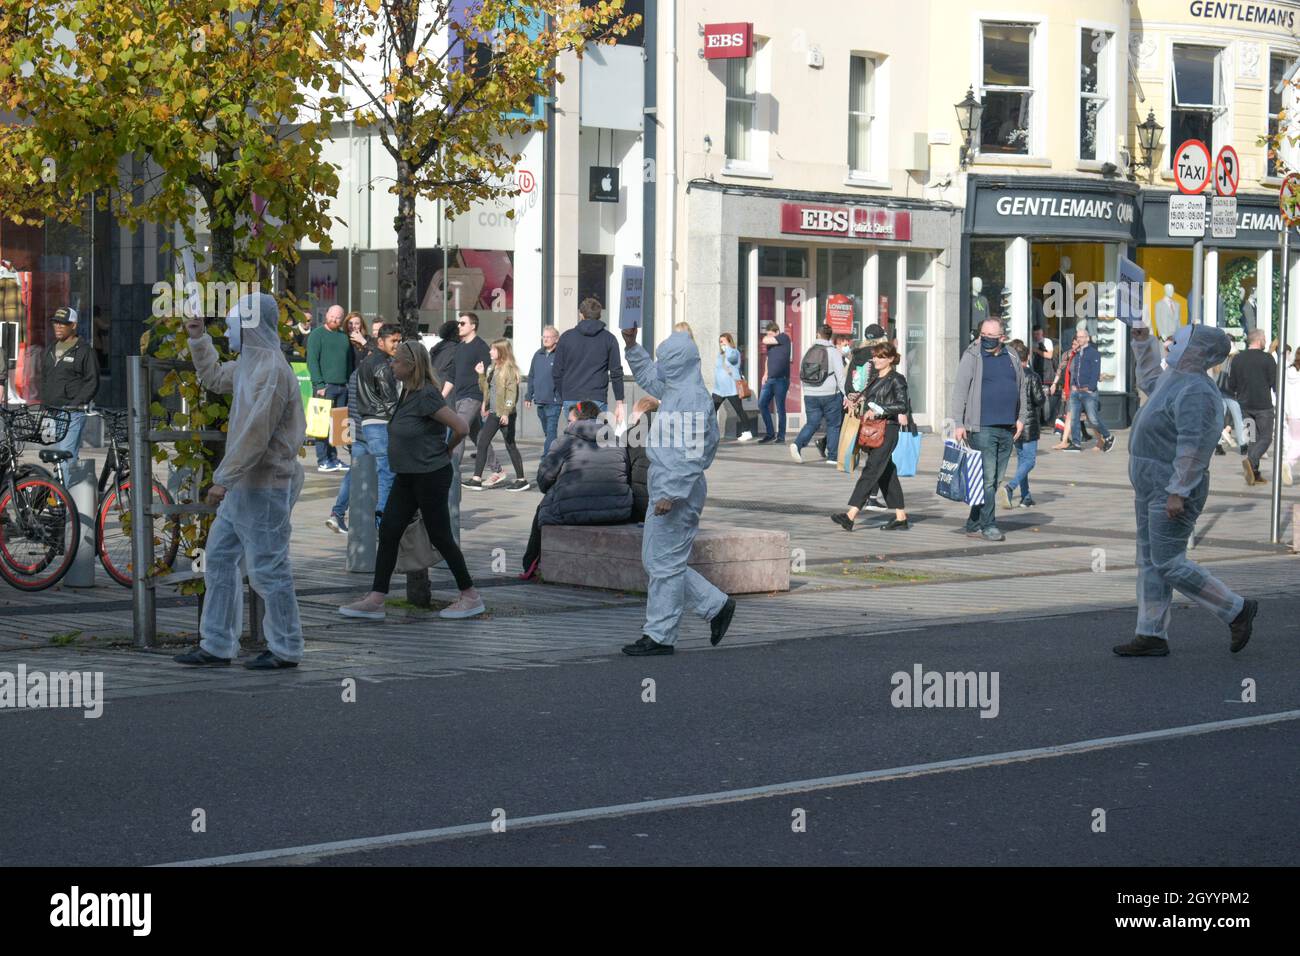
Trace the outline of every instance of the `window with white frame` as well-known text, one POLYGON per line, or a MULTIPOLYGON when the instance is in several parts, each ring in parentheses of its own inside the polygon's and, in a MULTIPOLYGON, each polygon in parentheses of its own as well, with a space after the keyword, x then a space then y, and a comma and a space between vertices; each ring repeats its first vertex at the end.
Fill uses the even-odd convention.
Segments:
POLYGON ((863 174, 870 172, 873 166, 872 147, 872 129, 875 119, 875 76, 877 63, 870 56, 854 54, 850 58, 850 75, 848 127, 848 164, 850 173, 863 174))
POLYGON ((725 157, 730 162, 750 163, 754 160, 753 139, 757 115, 756 71, 755 57, 738 57, 726 60, 725 157))
POLYGON ((1267 131, 1270 142, 1268 149, 1267 177, 1278 177, 1283 175, 1279 155, 1282 150, 1281 145, 1272 142, 1282 129, 1281 116, 1285 108, 1284 103, 1291 98, 1288 88, 1287 78, 1296 63, 1296 58, 1280 54, 1270 55, 1267 131))
POLYGON ((1104 161, 1110 159, 1111 149, 1110 124, 1111 81, 1110 52, 1113 33, 1095 29, 1083 29, 1080 33, 1080 66, 1079 89, 1080 104, 1079 125, 1079 159, 1087 161, 1104 161))
POLYGON ((1174 148, 1167 151, 1170 168, 1178 145, 1190 139, 1200 139, 1209 148, 1211 157, 1215 156, 1215 121, 1226 112, 1226 85, 1224 77, 1224 50, 1214 47, 1175 44, 1173 48, 1171 86, 1171 108, 1169 142, 1174 148))
POLYGON ((983 153, 1029 155, 1032 142, 1032 51, 1036 31, 1032 24, 986 23, 981 23, 982 64, 980 98, 983 108, 978 151, 983 153))

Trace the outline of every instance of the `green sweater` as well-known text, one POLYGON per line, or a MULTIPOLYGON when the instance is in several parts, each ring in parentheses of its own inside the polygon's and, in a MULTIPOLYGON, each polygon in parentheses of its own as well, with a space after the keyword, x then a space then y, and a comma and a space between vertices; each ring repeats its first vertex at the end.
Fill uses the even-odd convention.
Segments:
POLYGON ((322 325, 312 330, 307 337, 306 347, 308 368, 313 389, 320 389, 327 385, 346 386, 355 364, 354 352, 347 334, 341 328, 332 332, 322 325))

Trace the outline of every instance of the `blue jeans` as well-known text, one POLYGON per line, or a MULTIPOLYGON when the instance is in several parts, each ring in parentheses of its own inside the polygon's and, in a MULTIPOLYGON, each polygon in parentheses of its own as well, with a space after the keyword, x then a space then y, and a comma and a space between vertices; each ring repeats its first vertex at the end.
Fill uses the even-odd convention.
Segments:
POLYGON ((979 430, 968 434, 967 440, 970 447, 982 453, 984 476, 984 504, 972 507, 965 527, 966 532, 981 531, 996 527, 996 493, 1005 474, 1012 452, 1014 428, 994 426, 984 426, 979 430))
MULTIPOLYGON (((354 438, 350 453, 354 465, 361 456, 370 455, 375 458, 378 487, 376 514, 382 516, 394 478, 388 462, 388 429, 386 423, 362 425, 360 434, 354 438)), ((331 510, 333 515, 345 516, 349 505, 351 470, 343 477, 335 504, 331 510)))
POLYGON ((1236 399, 1222 396, 1225 414, 1231 414, 1233 423, 1234 435, 1238 446, 1246 445, 1244 424, 1241 406, 1236 399))
POLYGON ((1081 422, 1080 411, 1081 407, 1086 410, 1090 425, 1094 428, 1105 438, 1109 438, 1111 434, 1101 419, 1098 394, 1094 392, 1084 392, 1077 389, 1072 389, 1069 404, 1069 410, 1073 417, 1072 423, 1071 442, 1076 445, 1081 444, 1081 422))
POLYGON ((61 481, 66 483, 69 473, 70 466, 79 460, 79 452, 86 415, 84 411, 71 411, 69 427, 64 438, 50 447, 53 450, 67 451, 71 452, 71 458, 64 462, 60 463, 57 470, 61 481))
POLYGON ((1007 487, 1014 490, 1018 484, 1022 501, 1031 497, 1027 474, 1035 467, 1038 444, 1037 440, 1031 441, 1021 440, 1013 442, 1017 453, 1017 470, 1011 480, 1007 483, 1007 487))
POLYGON ((827 458, 834 461, 838 448, 840 431, 843 415, 843 396, 837 392, 828 396, 804 396, 806 421, 795 439, 795 445, 801 450, 808 444, 824 422, 827 436, 827 458))
POLYGON ((543 458, 548 453, 551 446, 557 436, 557 432, 562 410, 561 404, 552 402, 553 403, 537 403, 535 407, 544 433, 544 439, 543 458))
POLYGON ((758 404, 765 430, 765 437, 773 437, 773 426, 770 405, 775 400, 778 418, 779 430, 776 436, 779 441, 785 441, 787 416, 785 404, 790 384, 788 376, 780 378, 766 380, 761 388, 758 404))
MULTIPOLYGON (((569 413, 575 406, 579 404, 579 401, 563 401, 562 408, 561 417, 563 421, 567 422, 569 413)), ((594 402, 602 413, 609 411, 606 402, 594 402)))
MULTIPOLYGON (((345 518, 350 500, 350 486, 352 471, 348 470, 344 475, 334 504, 331 509, 331 515, 345 518)), ((355 466, 358 460, 367 453, 366 442, 359 436, 354 436, 354 440, 350 448, 351 465, 355 466)))
MULTIPOLYGON (((328 443, 328 439, 315 439, 315 446, 318 466, 339 461, 337 449, 328 443)), ((313 390, 313 397, 321 397, 332 402, 333 407, 347 406, 347 390, 346 385, 324 385, 324 396, 316 396, 313 390)))

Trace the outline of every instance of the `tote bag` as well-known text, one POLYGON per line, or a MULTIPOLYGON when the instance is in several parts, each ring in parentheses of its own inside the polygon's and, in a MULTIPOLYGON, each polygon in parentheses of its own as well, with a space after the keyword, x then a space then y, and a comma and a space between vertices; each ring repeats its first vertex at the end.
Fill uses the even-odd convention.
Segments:
POLYGON ((937 495, 953 501, 974 506, 984 504, 984 477, 982 453, 952 440, 946 440, 936 490, 937 495))
POLYGON ((306 412, 306 434, 310 437, 318 439, 328 439, 331 429, 331 412, 334 404, 328 399, 315 397, 309 400, 306 412))
POLYGON ((900 430, 897 444, 892 454, 892 458, 900 477, 911 477, 916 474, 920 450, 921 436, 908 431, 900 430))

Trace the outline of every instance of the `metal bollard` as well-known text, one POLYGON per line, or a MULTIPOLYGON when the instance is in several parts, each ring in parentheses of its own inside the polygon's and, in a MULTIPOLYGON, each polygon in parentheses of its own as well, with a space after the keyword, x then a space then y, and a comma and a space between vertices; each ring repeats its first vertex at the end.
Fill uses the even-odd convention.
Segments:
POLYGON ((95 524, 96 512, 96 473, 93 461, 79 460, 65 463, 63 469, 68 481, 67 487, 80 518, 80 538, 74 560, 63 581, 67 586, 77 588, 93 588, 95 584, 96 544, 95 524))
POLYGON ((346 567, 349 572, 371 574, 374 570, 378 536, 374 517, 378 499, 378 478, 375 456, 368 454, 356 456, 351 464, 346 567))

